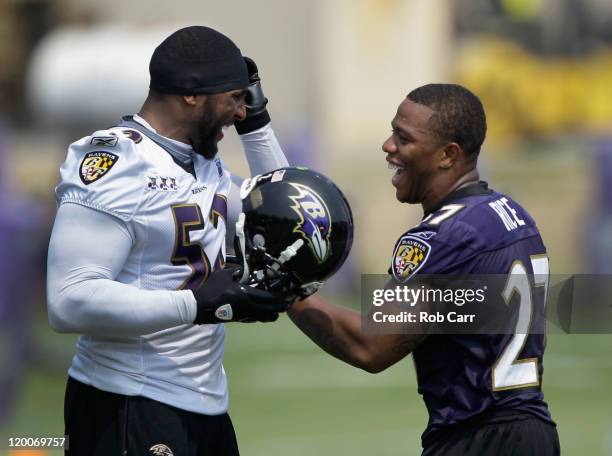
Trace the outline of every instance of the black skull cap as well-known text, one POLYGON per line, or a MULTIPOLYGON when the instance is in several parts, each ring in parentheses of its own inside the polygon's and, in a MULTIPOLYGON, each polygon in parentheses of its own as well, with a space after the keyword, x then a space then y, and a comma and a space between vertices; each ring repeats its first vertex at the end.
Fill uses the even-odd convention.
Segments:
POLYGON ((233 41, 223 34, 211 28, 203 26, 190 26, 179 30, 167 37, 155 50, 151 58, 149 66, 150 78, 150 88, 163 93, 182 95, 211 94, 246 88, 249 84, 249 79, 247 67, 240 50, 233 41))

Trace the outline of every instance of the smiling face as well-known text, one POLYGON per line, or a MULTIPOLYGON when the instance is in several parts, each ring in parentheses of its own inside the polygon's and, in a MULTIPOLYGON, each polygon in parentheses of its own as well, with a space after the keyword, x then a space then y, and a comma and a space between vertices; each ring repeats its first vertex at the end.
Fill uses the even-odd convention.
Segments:
POLYGON ((200 114, 194 121, 191 131, 190 138, 195 151, 208 159, 213 158, 218 150, 218 143, 223 137, 223 127, 233 125, 236 120, 243 120, 246 116, 246 110, 245 103, 246 89, 240 89, 221 93, 208 95, 204 96, 200 108, 200 114))
POLYGON ((392 121, 392 134, 384 143, 382 147, 387 156, 387 160, 390 168, 396 170, 392 178, 392 184, 396 189, 396 197, 400 202, 411 203, 424 203, 434 191, 434 179, 440 172, 441 161, 444 157, 444 143, 431 130, 428 125, 429 120, 434 113, 433 109, 406 99, 399 105, 396 115, 392 121))

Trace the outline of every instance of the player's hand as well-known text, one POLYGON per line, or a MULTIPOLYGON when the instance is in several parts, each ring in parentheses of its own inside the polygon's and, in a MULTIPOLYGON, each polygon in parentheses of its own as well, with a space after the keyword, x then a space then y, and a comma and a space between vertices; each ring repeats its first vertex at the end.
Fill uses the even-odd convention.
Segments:
POLYGON ((291 303, 281 295, 262 290, 238 283, 237 278, 241 276, 240 268, 231 266, 221 270, 213 271, 205 283, 194 292, 197 304, 197 315, 194 323, 201 324, 221 323, 234 321, 241 322, 270 322, 278 320, 279 312, 285 312, 291 303))
POLYGON ((246 101, 246 116, 245 120, 235 122, 236 129, 239 134, 244 134, 258 129, 270 122, 270 117, 266 108, 268 101, 263 92, 257 66, 253 60, 248 57, 244 57, 245 62, 248 70, 250 83, 247 89, 246 101))

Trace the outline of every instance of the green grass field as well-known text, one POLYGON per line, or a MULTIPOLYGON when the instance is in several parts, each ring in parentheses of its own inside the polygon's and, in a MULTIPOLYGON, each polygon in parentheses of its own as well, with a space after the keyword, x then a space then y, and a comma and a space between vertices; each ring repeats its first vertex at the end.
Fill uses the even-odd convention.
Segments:
MULTIPOLYGON (((248 456, 293 455, 419 455, 421 433, 426 422, 425 408, 417 394, 412 360, 407 359, 385 372, 375 375, 365 373, 341 363, 322 352, 294 327, 285 315, 275 324, 229 325, 225 366, 230 382, 231 413, 237 432, 242 454, 248 456)), ((544 392, 560 431, 563 455, 612 455, 612 408, 612 359, 610 355, 612 339, 609 335, 550 335, 545 360, 544 392)), ((0 433, 4 452, 8 436, 62 436, 62 407, 65 372, 73 349, 74 337, 56 335, 41 321, 37 332, 43 356, 37 367, 31 367, 16 398, 17 408, 13 421, 0 433)))

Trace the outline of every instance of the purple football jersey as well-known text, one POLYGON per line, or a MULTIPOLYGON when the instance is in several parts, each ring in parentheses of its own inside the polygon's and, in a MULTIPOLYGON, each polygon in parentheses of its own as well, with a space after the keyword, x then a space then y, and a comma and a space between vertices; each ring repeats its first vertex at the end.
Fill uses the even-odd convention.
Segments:
MULTIPOLYGON (((534 271, 541 277, 548 277, 548 261, 544 244, 534 221, 524 209, 507 196, 489 189, 485 181, 457 190, 426 214, 421 224, 403 234, 396 243, 390 271, 397 281, 405 282, 415 274, 484 275, 503 275, 523 273, 530 284, 529 305, 535 309, 530 325, 544 325, 543 312, 545 297, 545 284, 534 283, 534 271)), ((513 334, 513 329, 506 334, 463 335, 439 334, 428 336, 413 353, 416 368, 419 392, 423 397, 429 413, 429 422, 423 437, 424 442, 452 426, 491 412, 509 411, 534 415, 548 422, 553 423, 541 390, 545 336, 541 334, 513 334)), ((517 290, 511 289, 509 295, 517 290)))

